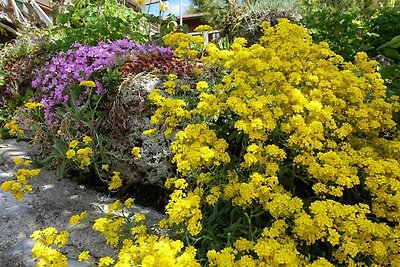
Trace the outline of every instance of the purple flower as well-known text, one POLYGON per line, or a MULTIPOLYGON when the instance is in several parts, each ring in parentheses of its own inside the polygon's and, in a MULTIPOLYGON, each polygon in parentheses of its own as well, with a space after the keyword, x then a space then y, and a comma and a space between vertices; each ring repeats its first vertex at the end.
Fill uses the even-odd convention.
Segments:
MULTIPOLYGON (((144 44, 136 43, 125 39, 107 43, 101 42, 94 46, 82 45, 78 43, 73 44, 71 49, 65 52, 59 52, 46 62, 36 78, 32 82, 32 87, 40 89, 42 96, 41 102, 44 106, 46 121, 49 124, 56 122, 55 110, 63 101, 68 103, 71 85, 76 85, 84 80, 88 80, 96 74, 108 68, 123 62, 128 55, 135 59, 135 54, 156 53, 163 54, 166 58, 172 57, 173 52, 171 48, 160 47, 152 44, 144 44)), ((97 88, 95 92, 99 94, 105 91, 103 85, 97 80, 95 80, 97 88)), ((82 98, 86 98, 86 94, 83 94, 82 98)))
POLYGON ((95 81, 96 87, 97 88, 95 92, 97 95, 98 95, 102 93, 104 89, 103 85, 98 81, 97 80, 95 81))

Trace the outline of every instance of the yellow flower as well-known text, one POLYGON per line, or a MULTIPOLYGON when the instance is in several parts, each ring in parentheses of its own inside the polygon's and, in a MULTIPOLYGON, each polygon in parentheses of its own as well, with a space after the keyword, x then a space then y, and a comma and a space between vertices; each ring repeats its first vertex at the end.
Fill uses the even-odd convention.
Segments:
POLYGON ((25 161, 24 158, 20 157, 18 157, 13 160, 15 165, 23 165, 25 161))
POLYGON ((145 0, 136 0, 136 3, 139 5, 141 5, 145 3, 145 0))
POLYGON ((1 188, 4 192, 7 192, 11 190, 13 183, 14 182, 10 180, 6 180, 8 181, 3 182, 1 188))
POLYGON ((87 136, 84 136, 82 140, 84 144, 88 144, 92 142, 93 141, 91 137, 87 136))
POLYGON ((72 140, 69 144, 69 148, 74 149, 78 146, 79 142, 80 141, 74 140, 72 140))
POLYGON ((207 25, 201 25, 197 26, 194 30, 196 32, 202 32, 211 31, 213 30, 211 26, 207 25))
POLYGON ((97 86, 96 85, 95 82, 88 80, 89 81, 83 80, 85 81, 81 81, 79 85, 82 86, 88 87, 92 88, 97 86))
POLYGON ((15 136, 23 134, 24 132, 23 130, 19 128, 17 120, 14 119, 4 125, 4 129, 8 130, 10 135, 13 136, 15 136))
POLYGON ((107 164, 102 164, 101 169, 102 167, 102 170, 108 171, 109 169, 109 165, 107 164))
POLYGON ((181 178, 182 179, 179 179, 175 180, 174 184, 175 188, 179 189, 183 189, 187 188, 188 184, 186 180, 181 178))
POLYGON ((146 130, 142 133, 144 134, 142 135, 151 136, 156 132, 156 129, 154 128, 146 130))
POLYGON ((182 85, 181 88, 182 91, 190 91, 191 88, 190 85, 182 85))
POLYGON ((196 85, 196 89, 201 92, 202 91, 205 89, 208 89, 209 87, 208 83, 205 81, 199 81, 196 85))
POLYGON ((89 251, 84 251, 80 253, 78 257, 78 261, 87 261, 90 257, 89 251))
POLYGON ((162 12, 166 11, 168 9, 168 5, 165 4, 161 1, 160 0, 159 6, 159 10, 162 12))
POLYGON ((32 160, 25 160, 23 163, 24 166, 28 166, 32 164, 32 160))
POLYGON ((134 218, 136 222, 139 222, 145 220, 146 216, 144 214, 140 213, 136 215, 135 214, 134 218))
POLYGON ((125 200, 124 204, 126 208, 130 208, 132 207, 134 203, 134 199, 133 198, 129 198, 125 200))
POLYGON ((66 153, 67 160, 68 159, 72 159, 76 154, 75 150, 71 149, 69 149, 66 153))
POLYGON ((108 257, 104 257, 100 258, 98 265, 98 267, 103 267, 108 266, 114 263, 114 259, 111 259, 113 258, 106 256, 108 257))
POLYGON ((122 180, 119 175, 121 174, 118 172, 113 172, 113 176, 111 178, 111 182, 108 187, 108 190, 114 190, 122 186, 122 180))
POLYGON ((27 102, 25 105, 25 106, 28 110, 32 110, 36 109, 44 107, 43 106, 43 104, 34 102, 27 102))
POLYGON ((59 233, 54 240, 54 244, 58 246, 60 248, 64 246, 65 246, 65 245, 68 241, 68 233, 67 231, 63 231, 59 233))
POLYGON ((89 216, 88 212, 86 211, 85 211, 80 214, 75 215, 71 216, 69 224, 70 223, 72 225, 76 225, 80 223, 80 221, 89 216))
POLYGON ((137 159, 141 158, 140 149, 139 147, 133 147, 131 151, 132 156, 133 154, 134 159, 137 159))

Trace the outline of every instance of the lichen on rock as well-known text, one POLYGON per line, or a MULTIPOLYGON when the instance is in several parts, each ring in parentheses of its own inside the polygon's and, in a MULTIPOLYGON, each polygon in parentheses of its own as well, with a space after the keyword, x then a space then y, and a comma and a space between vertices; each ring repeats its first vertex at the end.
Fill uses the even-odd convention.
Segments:
POLYGON ((134 76, 127 77, 121 84, 117 91, 116 95, 113 99, 112 107, 104 127, 101 131, 110 131, 107 135, 111 142, 110 152, 113 156, 111 162, 112 167, 121 172, 128 183, 137 183, 163 186, 165 179, 171 176, 172 166, 170 162, 171 156, 171 152, 168 146, 168 142, 162 134, 156 133, 150 137, 143 135, 143 131, 155 127, 150 122, 150 118, 154 110, 150 103, 147 99, 147 95, 160 84, 160 78, 152 73, 141 73, 134 76), (135 160, 130 154, 131 149, 136 146, 141 147, 141 158, 135 160))

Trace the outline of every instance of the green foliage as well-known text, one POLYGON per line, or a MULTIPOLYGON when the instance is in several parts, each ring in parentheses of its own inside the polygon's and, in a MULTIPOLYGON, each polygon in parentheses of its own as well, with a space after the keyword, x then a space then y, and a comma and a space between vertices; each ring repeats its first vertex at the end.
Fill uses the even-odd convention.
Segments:
POLYGON ((56 133, 55 129, 45 125, 43 130, 52 131, 52 136, 54 143, 49 154, 42 162, 43 165, 52 168, 57 168, 61 176, 73 173, 78 174, 80 179, 89 173, 96 174, 101 180, 101 169, 98 165, 106 162, 107 151, 106 144, 103 138, 98 132, 96 128, 102 118, 97 111, 98 106, 102 99, 102 97, 88 91, 87 93, 89 96, 85 103, 81 105, 77 104, 78 89, 71 92, 71 97, 69 103, 63 105, 58 114, 62 119, 59 129, 56 133), (68 157, 67 152, 71 149, 75 149, 78 154, 78 149, 82 149, 83 152, 85 148, 90 148, 90 152, 84 153, 82 157, 68 157), (86 143, 80 141, 86 136, 90 136, 92 140, 86 143), (70 145, 73 140, 79 140, 79 145, 72 147, 70 145), (86 157, 87 162, 83 163, 86 157))
POLYGON ((199 9, 202 13, 207 14, 201 19, 206 23, 221 31, 223 35, 227 35, 232 27, 236 24, 239 16, 241 12, 240 7, 240 3, 236 0, 231 1, 227 0, 222 1, 214 0, 193 0, 194 4, 199 7, 199 9))
POLYGON ((391 64, 384 66, 379 70, 383 78, 387 80, 388 92, 389 95, 396 95, 400 96, 400 53, 399 55, 400 47, 400 34, 391 40, 381 45, 378 49, 379 51, 383 51, 383 54, 387 57, 392 60, 391 64))
POLYGON ((373 48, 367 41, 373 33, 369 32, 369 22, 363 18, 358 9, 350 9, 346 10, 332 9, 322 9, 311 12, 301 20, 308 28, 315 42, 327 41, 332 50, 342 56, 347 60, 351 60, 358 51, 368 51, 373 48))
POLYGON ((351 8, 345 10, 339 9, 325 8, 311 11, 303 18, 302 22, 309 30, 315 42, 327 41, 332 50, 342 56, 347 60, 352 60, 356 53, 362 51, 367 52, 370 57, 374 57, 378 55, 377 48, 383 42, 380 40, 391 40, 400 30, 400 14, 398 8, 383 8, 378 10, 351 8))
POLYGON ((54 49, 59 49, 66 50, 74 43, 96 45, 99 41, 116 40, 125 38, 141 42, 148 42, 149 32, 142 29, 149 29, 147 19, 144 14, 135 12, 134 10, 123 5, 114 0, 107 1, 103 0, 99 1, 87 0, 78 0, 73 3, 75 4, 66 6, 66 12, 62 13, 56 15, 56 23, 55 28, 51 30, 51 35, 55 42, 54 49))
POLYGON ((299 8, 301 4, 301 0, 245 0, 244 2, 243 0, 245 8, 261 9, 265 8, 270 9, 291 9, 289 10, 297 9, 299 8))
POLYGON ((386 6, 392 7, 400 4, 400 1, 396 0, 343 0, 339 1, 335 0, 302 0, 301 6, 302 4, 303 9, 308 10, 312 10, 324 8, 334 8, 343 10, 344 9, 348 9, 357 8, 361 9, 370 8, 376 8, 386 6))
POLYGON ((1 87, 5 84, 6 74, 7 74, 4 70, 4 63, 0 58, 0 87, 1 87))
MULTIPOLYGON (((370 20, 368 16, 366 21, 370 23, 370 31, 377 34, 370 39, 371 46, 375 48, 379 47, 383 41, 390 40, 400 33, 400 1, 398 6, 393 8, 389 7, 380 8, 378 12, 376 10, 372 10, 369 12, 374 13, 370 20)), ((371 53, 377 53, 374 49, 371 53)))

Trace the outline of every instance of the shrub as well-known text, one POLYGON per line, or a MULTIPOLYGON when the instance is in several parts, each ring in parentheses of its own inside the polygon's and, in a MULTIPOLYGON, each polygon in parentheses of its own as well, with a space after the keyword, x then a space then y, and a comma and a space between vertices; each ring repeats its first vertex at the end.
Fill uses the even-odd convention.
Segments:
POLYGON ((113 41, 126 38, 132 40, 142 43, 149 41, 149 26, 146 22, 147 20, 144 14, 138 13, 115 0, 108 1, 104 0, 97 1, 89 0, 77 0, 71 5, 68 4, 64 6, 65 11, 55 15, 55 27, 51 30, 51 35, 53 42, 51 45, 53 50, 66 50, 70 48, 72 44, 79 43, 89 45, 95 45, 99 42, 113 41))
POLYGON ((302 0, 301 2, 302 8, 307 9, 333 8, 342 10, 352 8, 362 9, 371 8, 378 8, 383 6, 387 6, 392 7, 400 4, 399 0, 343 0, 339 1, 331 0, 302 0))
POLYGON ((264 263, 273 265, 284 264, 302 266, 312 262, 322 264, 324 258, 332 264, 373 263, 380 265, 396 264, 399 260, 397 252, 399 244, 391 238, 398 234, 399 208, 395 201, 399 193, 394 189, 399 182, 399 176, 390 173, 400 167, 395 151, 399 143, 392 115, 399 107, 395 99, 386 99, 385 85, 376 70, 377 62, 368 61, 365 53, 357 54, 354 64, 348 63, 329 49, 326 43, 314 44, 303 28, 283 20, 274 28, 263 23, 265 32, 258 45, 246 47, 246 39, 237 38, 229 50, 220 50, 210 43, 205 50, 210 54, 202 59, 206 67, 220 70, 214 77, 206 76, 200 78, 195 89, 195 99, 187 98, 187 93, 178 89, 172 92, 153 91, 151 98, 159 107, 153 120, 164 124, 166 129, 177 133, 171 147, 179 175, 167 183, 175 188, 166 209, 169 216, 169 226, 183 234, 186 244, 197 246, 200 260, 207 258, 212 267, 228 262, 249 261, 256 265, 264 263))
POLYGON ((400 53, 399 55, 400 47, 400 34, 391 40, 381 45, 377 50, 383 51, 383 53, 388 59, 385 65, 380 68, 380 72, 383 78, 386 79, 388 87, 388 94, 390 95, 394 94, 400 96, 400 53))
POLYGON ((307 12, 302 21, 309 30, 313 38, 316 42, 327 41, 331 49, 342 56, 347 60, 351 61, 357 52, 365 51, 372 58, 378 54, 376 49, 382 44, 382 40, 391 40, 400 30, 400 15, 398 8, 365 9, 339 9, 325 8, 307 12))

